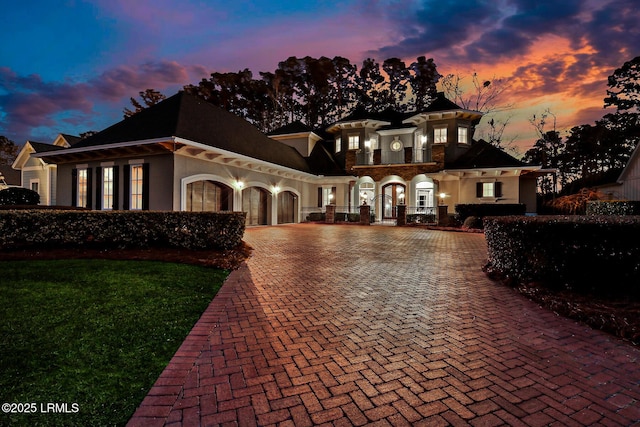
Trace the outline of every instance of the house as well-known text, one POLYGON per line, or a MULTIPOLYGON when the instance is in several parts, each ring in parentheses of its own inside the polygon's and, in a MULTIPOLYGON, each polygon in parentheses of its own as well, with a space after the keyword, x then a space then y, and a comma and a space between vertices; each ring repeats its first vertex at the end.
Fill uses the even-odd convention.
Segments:
POLYGON ((638 144, 632 153, 627 163, 615 182, 597 187, 598 191, 607 194, 611 199, 620 200, 629 200, 640 201, 640 144, 638 144))
POLYGON ((361 204, 369 204, 378 219, 394 219, 397 205, 403 204, 418 212, 435 212, 436 204, 477 203, 525 203, 529 212, 535 212, 536 177, 545 172, 538 166, 526 165, 489 144, 472 140, 474 129, 481 117, 480 113, 463 109, 440 95, 425 111, 417 113, 382 112, 370 113, 360 110, 322 130, 315 130, 297 122, 266 135, 241 118, 191 95, 181 92, 135 115, 65 148, 34 153, 30 156, 46 164, 57 165, 57 204, 96 209, 138 209, 200 211, 241 210, 247 212, 247 225, 291 223, 303 221, 308 213, 321 210, 328 205, 336 205, 340 210, 353 211, 361 204))
POLYGON ((33 156, 34 154, 43 153, 64 149, 69 147, 80 140, 80 137, 64 134, 59 134, 55 139, 52 144, 48 144, 32 141, 27 141, 18 154, 12 165, 13 169, 19 171, 20 181, 18 185, 30 189, 39 193, 40 197, 40 204, 45 205, 57 205, 56 197, 57 191, 56 183, 57 177, 57 165, 52 163, 48 163, 41 159, 33 156))

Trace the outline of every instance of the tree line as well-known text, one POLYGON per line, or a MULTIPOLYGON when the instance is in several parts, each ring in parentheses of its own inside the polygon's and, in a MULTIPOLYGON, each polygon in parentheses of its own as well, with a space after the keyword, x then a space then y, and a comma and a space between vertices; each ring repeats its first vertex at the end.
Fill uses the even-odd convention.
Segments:
POLYGON ((604 107, 615 107, 616 111, 605 115, 593 124, 584 124, 572 127, 564 139, 556 129, 556 117, 549 109, 540 115, 531 117, 529 121, 536 130, 538 138, 533 147, 525 153, 524 161, 535 164, 540 164, 546 168, 554 168, 558 170, 557 177, 542 177, 539 187, 543 195, 553 194, 560 188, 566 194, 576 192, 603 177, 613 174, 614 180, 627 163, 633 150, 640 141, 640 55, 622 65, 609 76, 607 94, 604 100, 604 107))

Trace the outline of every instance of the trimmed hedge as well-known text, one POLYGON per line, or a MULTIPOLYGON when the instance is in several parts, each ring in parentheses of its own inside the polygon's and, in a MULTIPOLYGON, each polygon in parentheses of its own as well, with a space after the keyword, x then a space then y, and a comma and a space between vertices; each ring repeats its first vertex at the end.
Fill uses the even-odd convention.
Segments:
POLYGON ((464 223, 467 218, 471 216, 482 218, 488 216, 500 216, 525 215, 526 211, 526 204, 455 204, 456 220, 460 223, 464 223))
POLYGON ((436 222, 436 214, 416 213, 418 214, 407 214, 406 219, 407 224, 431 224, 436 222))
POLYGON ((538 281, 555 288, 565 288, 587 293, 638 295, 640 291, 640 216, 617 217, 605 216, 541 216, 537 217, 484 217, 485 236, 488 248, 488 261, 486 270, 506 278, 513 278, 519 282, 538 281))
POLYGON ((30 189, 19 187, 10 187, 0 191, 0 205, 38 205, 40 202, 40 196, 37 192, 30 189))
POLYGON ((194 250, 211 249, 230 249, 241 243, 245 227, 245 213, 239 212, 218 213, 203 212, 99 211, 8 210, 0 212, 0 249, 17 249, 29 247, 48 248, 83 245, 104 248, 157 247, 169 246, 194 250))
POLYGON ((588 201, 586 204, 586 215, 640 215, 640 201, 588 201))

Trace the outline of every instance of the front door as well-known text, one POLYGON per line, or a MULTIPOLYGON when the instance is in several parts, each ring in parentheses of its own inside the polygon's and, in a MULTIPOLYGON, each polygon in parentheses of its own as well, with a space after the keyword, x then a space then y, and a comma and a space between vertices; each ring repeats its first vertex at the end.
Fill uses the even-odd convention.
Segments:
POLYGON ((401 201, 404 202, 405 186, 402 184, 388 184, 383 187, 382 192, 383 196, 381 201, 383 204, 382 209, 383 215, 383 219, 397 219, 397 206, 401 201))

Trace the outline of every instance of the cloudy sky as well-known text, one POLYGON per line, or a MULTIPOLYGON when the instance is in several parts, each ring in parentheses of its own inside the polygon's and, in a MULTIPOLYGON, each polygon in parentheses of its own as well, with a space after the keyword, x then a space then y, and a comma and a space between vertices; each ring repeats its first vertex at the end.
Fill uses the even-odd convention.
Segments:
POLYGON ((27 140, 51 143, 58 133, 78 134, 88 130, 100 130, 122 119, 122 110, 130 105, 129 98, 150 87, 170 96, 186 84, 196 83, 214 71, 237 71, 248 67, 257 76, 259 71, 274 71, 278 63, 290 56, 343 56, 358 65, 369 56, 381 62, 389 57, 400 57, 409 64, 419 56, 433 57, 441 74, 469 75, 475 71, 483 80, 498 77, 511 79, 504 101, 514 106, 503 115, 511 118, 505 136, 515 138, 522 152, 533 142, 534 132, 527 119, 548 109, 556 115, 559 130, 602 118, 607 77, 625 62, 640 54, 640 11, 635 0, 438 0, 313 0, 297 1, 259 0, 255 1, 201 0, 36 0, 14 1, 2 0, 0 24, 3 33, 0 45, 0 133, 22 145, 27 140))

